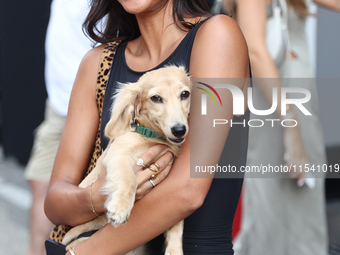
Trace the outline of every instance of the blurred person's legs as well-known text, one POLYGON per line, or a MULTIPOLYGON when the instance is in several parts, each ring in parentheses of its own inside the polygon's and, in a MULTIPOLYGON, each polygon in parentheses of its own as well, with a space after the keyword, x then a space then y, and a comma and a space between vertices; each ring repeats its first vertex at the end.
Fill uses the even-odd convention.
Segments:
POLYGON ((270 178, 266 179, 253 179, 249 178, 245 179, 243 195, 243 209, 242 224, 239 236, 235 240, 234 245, 235 255, 307 255, 327 255, 327 240, 326 223, 324 203, 324 179, 316 179, 316 186, 313 190, 306 186, 300 187, 297 186, 295 180, 278 178, 274 179, 270 178))
MULTIPOLYGON (((256 176, 259 178, 251 178, 249 174, 245 175, 243 199, 243 213, 240 233, 234 243, 235 255, 312 255, 327 255, 327 240, 324 187, 324 176, 316 175, 316 181, 314 189, 307 186, 298 187, 296 180, 289 179, 287 173, 278 173, 276 178, 261 178, 261 174, 256 176)), ((273 128, 268 125, 260 128, 250 128, 249 139, 247 165, 252 166, 269 165, 273 166, 284 164, 283 128, 278 125, 273 128)), ((321 165, 326 162, 322 134, 318 114, 318 108, 316 90, 316 84, 312 80, 302 79, 298 80, 299 86, 291 79, 291 87, 305 87, 312 93, 312 100, 304 106, 313 114, 306 119, 297 111, 302 132, 309 163, 316 165, 321 165)), ((254 90, 253 98, 259 109, 270 109, 269 104, 258 90, 254 90)), ((250 116, 255 119, 275 119, 276 115, 271 116, 250 116)))
POLYGON ((45 252, 44 243, 47 238, 52 230, 53 225, 48 219, 45 215, 44 210, 44 201, 49 182, 47 181, 28 181, 30 185, 32 197, 32 202, 29 221, 30 221, 30 229, 29 233, 30 237, 29 243, 29 247, 27 251, 27 255, 41 255, 46 254, 45 252))
POLYGON ((53 226, 53 225, 44 214, 44 201, 48 186, 56 153, 58 148, 62 132, 65 125, 66 117, 59 115, 53 111, 48 100, 46 102, 45 115, 45 119, 35 131, 35 138, 33 147, 29 161, 27 165, 25 175, 30 185, 32 196, 32 202, 30 214, 30 240, 27 255, 41 255, 45 254, 44 242, 48 238, 53 226))

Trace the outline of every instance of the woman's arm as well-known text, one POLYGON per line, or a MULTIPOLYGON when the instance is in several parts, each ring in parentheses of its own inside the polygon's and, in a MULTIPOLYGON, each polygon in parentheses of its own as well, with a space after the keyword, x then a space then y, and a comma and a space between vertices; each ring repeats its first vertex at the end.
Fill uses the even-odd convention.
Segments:
MULTIPOLYGON (((56 158, 48 192, 45 202, 45 211, 50 220, 56 224, 66 224, 72 226, 78 225, 95 218, 90 199, 90 187, 84 189, 78 187, 84 176, 93 148, 97 133, 99 121, 98 110, 96 102, 96 84, 98 72, 98 65, 104 46, 99 46, 88 53, 84 58, 81 64, 76 78, 71 97, 67 120, 56 158)), ((101 169, 99 177, 92 186, 92 201, 97 214, 105 212, 104 204, 106 197, 99 190, 106 181, 105 177, 106 173, 105 169, 101 169)), ((134 170, 137 178, 138 185, 136 193, 136 200, 140 199, 153 187, 149 181, 150 173, 147 171, 143 171, 141 167, 136 166, 134 170)), ((154 182, 158 184, 166 177, 169 172, 171 167, 169 164, 172 158, 172 154, 169 151, 157 160, 160 167, 160 171, 157 178, 154 182)), ((165 145, 159 145, 151 146, 142 156, 145 164, 150 163, 152 159, 165 149, 165 145)))
POLYGON ((248 45, 250 58, 252 65, 252 70, 256 78, 280 78, 279 73, 274 61, 271 57, 266 44, 266 33, 267 11, 267 5, 270 3, 266 0, 239 0, 237 8, 237 21, 240 26, 245 37, 248 45))
POLYGON ((340 0, 313 0, 313 2, 323 7, 336 11, 340 11, 340 0))
MULTIPOLYGON (((255 78, 276 78, 280 78, 279 72, 276 65, 269 52, 266 43, 266 33, 267 11, 267 5, 270 3, 266 0, 239 0, 237 10, 237 21, 240 26, 248 44, 250 59, 253 73, 255 78)), ((275 79, 268 80, 268 82, 264 79, 258 85, 268 102, 272 103, 272 89, 275 87, 280 88, 282 84, 273 82, 275 79)), ((279 117, 281 114, 281 108, 279 103, 276 112, 279 117)))
POLYGON ((45 201, 45 213, 52 222, 56 224, 65 224, 73 226, 88 221, 94 217, 89 200, 89 189, 81 189, 77 187, 83 178, 92 152, 99 123, 99 116, 96 101, 96 86, 100 57, 104 46, 100 46, 88 52, 84 57, 81 63, 75 80, 70 99, 67 119, 56 157, 51 178, 48 192, 45 201), (74 217, 74 215, 79 215, 79 217, 74 217))
MULTIPOLYGON (((263 79, 257 80, 257 85, 270 104, 272 104, 272 94, 273 88, 277 88, 278 92, 278 100, 277 108, 275 112, 279 118, 281 115, 281 98, 280 93, 282 85, 281 85, 279 72, 276 65, 269 52, 266 43, 267 4, 271 3, 266 0, 239 0, 238 3, 238 15, 237 13, 238 22, 244 34, 248 44, 250 57, 253 73, 255 78, 277 78, 275 79, 263 79)), ((286 152, 289 156, 289 160, 288 164, 299 165, 304 165, 306 162, 306 156, 299 125, 293 128, 284 128, 284 143, 286 152)), ((303 182, 304 177, 304 173, 300 173, 297 175, 293 173, 290 173, 291 178, 299 178, 300 183, 303 182)), ((293 117, 290 118, 298 121, 291 106, 287 112, 288 113, 292 113, 293 117)))
MULTIPOLYGON (((190 178, 190 160, 207 165, 217 165, 229 131, 226 126, 209 135, 205 134, 207 124, 200 114, 200 94, 193 89, 192 96, 190 132, 194 129, 202 135, 198 138, 189 135, 182 147, 180 156, 176 160, 168 177, 159 185, 154 188, 142 199, 135 203, 127 224, 115 228, 110 224, 108 224, 86 241, 78 245, 75 249, 76 255, 95 254, 123 254, 147 242, 160 234, 176 223, 185 218, 201 206, 211 185, 212 178, 190 178)), ((190 75, 197 78, 202 77, 209 78, 246 77, 248 72, 248 55, 246 43, 237 25, 231 18, 224 16, 215 16, 202 25, 196 37, 191 56, 190 75)), ((232 119, 232 105, 231 94, 226 90, 221 90, 219 93, 226 106, 222 109, 212 112, 212 116, 216 115, 219 118, 232 119)))

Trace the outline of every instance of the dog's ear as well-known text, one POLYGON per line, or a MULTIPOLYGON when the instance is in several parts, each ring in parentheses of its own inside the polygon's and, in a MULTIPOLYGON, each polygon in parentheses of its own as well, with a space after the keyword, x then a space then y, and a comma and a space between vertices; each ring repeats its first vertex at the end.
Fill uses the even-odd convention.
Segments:
POLYGON ((114 103, 112 109, 111 117, 105 128, 105 135, 111 139, 117 136, 121 132, 126 130, 130 124, 135 113, 134 114, 136 102, 139 99, 140 93, 137 83, 128 83, 126 84, 120 84, 118 91, 114 96, 114 103))

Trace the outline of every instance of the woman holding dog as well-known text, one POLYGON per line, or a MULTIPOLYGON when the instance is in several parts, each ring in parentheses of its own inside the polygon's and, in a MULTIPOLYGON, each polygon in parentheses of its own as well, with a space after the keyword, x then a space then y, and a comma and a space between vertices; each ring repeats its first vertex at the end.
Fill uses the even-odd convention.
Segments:
MULTIPOLYGON (((242 78, 249 77, 248 51, 244 38, 237 24, 229 17, 222 15, 211 17, 206 1, 172 0, 92 0, 91 10, 85 24, 88 33, 97 43, 104 43, 86 54, 80 66, 73 88, 66 125, 57 155, 45 204, 45 211, 50 220, 56 224, 75 226, 90 220, 105 212, 104 203, 106 197, 99 192, 105 180, 105 173, 103 169, 98 179, 91 187, 82 189, 77 186, 82 180, 94 146, 99 120, 95 91, 100 58, 106 43, 119 39, 123 40, 118 47, 106 87, 101 128, 103 130, 109 118, 112 101, 111 96, 114 92, 117 82, 135 82, 146 72, 172 64, 185 66, 192 78, 242 78), (106 16, 108 25, 103 33, 96 31, 96 25, 106 16)), ((136 202, 127 223, 115 228, 109 223, 85 241, 79 244, 71 254, 83 255, 88 254, 124 254, 148 242, 148 254, 164 254, 161 234, 184 218, 183 249, 185 254, 233 254, 232 245, 232 224, 242 184, 242 179, 190 178, 190 161, 202 165, 217 165, 224 147, 233 152, 224 159, 233 161, 238 167, 245 164, 247 145, 248 129, 241 126, 231 128, 226 125, 216 128, 211 134, 207 135, 211 123, 207 123, 201 116, 201 94, 192 89, 191 96, 190 131, 200 135, 190 138, 190 132, 181 147, 181 153, 171 165, 172 153, 167 153, 157 160, 159 171, 157 178, 153 180, 155 188, 149 179, 153 172, 136 164, 135 172, 138 180, 136 202)), ((215 109, 210 113, 212 118, 233 119, 232 96, 228 89, 218 91, 225 108, 214 108, 213 102, 208 102, 208 109, 215 109)), ((156 145, 145 152, 141 157, 145 165, 152 162, 154 157, 164 149, 164 145, 156 145)), ((241 121, 249 117, 249 112, 235 119, 241 121)), ((238 85, 244 93, 247 89, 248 85, 244 83, 238 85)), ((104 150, 107 142, 103 134, 100 138, 104 150)))

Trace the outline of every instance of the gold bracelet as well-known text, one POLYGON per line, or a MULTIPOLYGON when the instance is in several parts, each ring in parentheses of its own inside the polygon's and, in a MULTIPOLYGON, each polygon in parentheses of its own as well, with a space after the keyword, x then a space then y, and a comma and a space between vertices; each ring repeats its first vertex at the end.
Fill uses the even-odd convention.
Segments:
POLYGON ((71 255, 76 255, 74 251, 74 249, 73 247, 70 251, 71 255))
POLYGON ((98 217, 100 216, 96 213, 96 212, 94 208, 94 207, 92 199, 92 186, 94 183, 93 181, 90 185, 90 201, 93 213, 98 217))
POLYGON ((77 255, 75 253, 75 249, 78 244, 76 245, 72 248, 69 250, 71 254, 72 255, 77 255))

